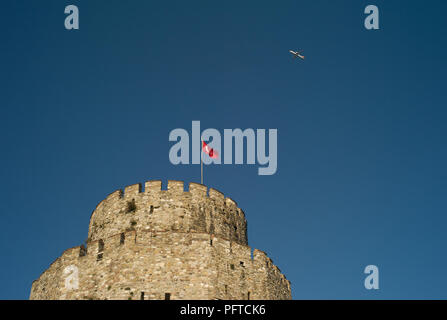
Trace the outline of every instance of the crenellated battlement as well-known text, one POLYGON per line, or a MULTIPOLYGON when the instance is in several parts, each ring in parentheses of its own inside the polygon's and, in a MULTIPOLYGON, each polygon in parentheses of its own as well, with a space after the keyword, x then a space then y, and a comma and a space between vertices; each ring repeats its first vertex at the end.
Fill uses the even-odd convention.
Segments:
POLYGON ((235 201, 216 190, 197 183, 190 183, 187 192, 183 181, 168 180, 167 189, 163 191, 161 180, 146 181, 143 191, 142 184, 134 184, 113 192, 97 205, 90 218, 88 242, 107 237, 111 235, 130 230, 151 230, 156 231, 171 230, 187 232, 202 232, 220 236, 242 244, 247 244, 246 221, 244 213, 237 205, 235 201))

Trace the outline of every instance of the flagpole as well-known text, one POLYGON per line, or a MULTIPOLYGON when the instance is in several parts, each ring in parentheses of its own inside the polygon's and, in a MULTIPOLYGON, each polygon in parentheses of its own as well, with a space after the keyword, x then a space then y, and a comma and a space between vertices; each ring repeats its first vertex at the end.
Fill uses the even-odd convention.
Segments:
POLYGON ((201 183, 203 186, 203 163, 202 159, 203 145, 203 140, 201 140, 201 145, 200 150, 201 150, 200 154, 201 168, 201 183))

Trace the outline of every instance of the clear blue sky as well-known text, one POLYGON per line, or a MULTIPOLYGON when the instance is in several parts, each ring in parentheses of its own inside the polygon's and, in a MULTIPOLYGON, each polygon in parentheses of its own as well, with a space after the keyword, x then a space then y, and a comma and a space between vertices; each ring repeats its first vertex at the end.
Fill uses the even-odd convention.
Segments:
POLYGON ((250 246, 265 250, 291 281, 294 299, 447 298, 446 131, 446 1, 204 1, 36 1, 10 0, 1 2, 0 105, 1 172, 0 299, 28 299, 31 283, 66 249, 80 244, 86 239, 91 211, 107 194, 121 187, 150 179, 200 181, 200 166, 173 166, 168 159, 170 131, 175 128, 190 129, 192 119, 201 121, 202 128, 278 128, 278 173, 272 176, 257 176, 257 166, 220 165, 206 167, 205 183, 232 197, 246 213, 250 246), (380 268, 380 289, 372 293, 363 287, 363 268, 372 263, 380 268), (70 3, 80 6, 80 31, 64 30, 64 7, 70 3), (368 31, 363 27, 364 9, 370 3, 380 7, 380 31, 368 31), (305 61, 292 60, 288 49, 304 49, 305 61))

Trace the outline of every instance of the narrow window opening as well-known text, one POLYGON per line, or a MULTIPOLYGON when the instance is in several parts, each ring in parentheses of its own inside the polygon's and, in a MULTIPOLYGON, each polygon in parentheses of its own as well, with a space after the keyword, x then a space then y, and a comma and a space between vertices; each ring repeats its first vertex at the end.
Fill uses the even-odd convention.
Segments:
POLYGON ((120 238, 120 245, 123 245, 125 241, 125 234, 123 233, 121 233, 120 238))
POLYGON ((165 300, 170 300, 171 296, 171 294, 169 293, 165 293, 165 300))
POLYGON ((82 257, 86 255, 87 251, 86 247, 83 245, 80 246, 79 257, 82 257))
POLYGON ((146 293, 142 292, 141 291, 140 300, 144 300, 144 296, 145 294, 146 293))
POLYGON ((102 253, 104 249, 104 242, 101 238, 98 242, 98 250, 97 261, 103 260, 102 259, 103 257, 103 253, 102 253))
POLYGON ((136 204, 135 199, 130 200, 132 201, 127 201, 127 205, 126 212, 128 213, 132 213, 136 211, 137 209, 137 208, 136 204))
POLYGON ((228 292, 228 287, 229 286, 225 285, 225 294, 229 293, 228 292))
POLYGON ((240 261, 240 264, 243 268, 244 266, 244 262, 242 261, 240 261))
POLYGON ((98 242, 98 253, 102 252, 104 249, 104 242, 101 238, 98 242))
POLYGON ((213 246, 213 241, 214 240, 210 239, 210 246, 213 246))
POLYGON ((247 300, 250 300, 250 290, 247 295, 247 300))
POLYGON ((234 264, 230 264, 230 269, 233 270, 234 270, 234 264))
POLYGON ((150 207, 150 214, 152 214, 154 210, 154 206, 152 204, 150 207))

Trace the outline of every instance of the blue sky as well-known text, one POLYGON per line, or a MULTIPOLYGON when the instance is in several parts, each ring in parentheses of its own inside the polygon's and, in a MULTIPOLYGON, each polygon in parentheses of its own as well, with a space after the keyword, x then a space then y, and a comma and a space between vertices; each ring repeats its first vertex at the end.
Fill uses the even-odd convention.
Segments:
POLYGON ((257 176, 257 165, 219 165, 205 167, 205 184, 233 198, 246 213, 250 246, 266 251, 291 282, 294 299, 447 299, 446 216, 446 94, 445 79, 447 51, 445 15, 446 1, 240 1, 38 1, 1 1, 0 105, 1 177, 1 248, 0 299, 28 299, 31 284, 65 249, 81 244, 87 236, 89 217, 96 205, 109 193, 124 186, 153 179, 200 182, 200 165, 174 166, 169 162, 169 132, 177 127, 191 131, 191 120, 200 120, 203 129, 278 128, 278 172, 272 176, 257 176), (380 269, 380 290, 370 292, 363 287, 363 269, 371 263, 380 269), (380 30, 370 32, 363 27, 364 9, 370 3, 380 8, 380 30), (80 31, 64 30, 64 8, 71 3, 80 7, 80 31), (289 49, 302 49, 307 59, 299 62, 290 57, 289 49))

